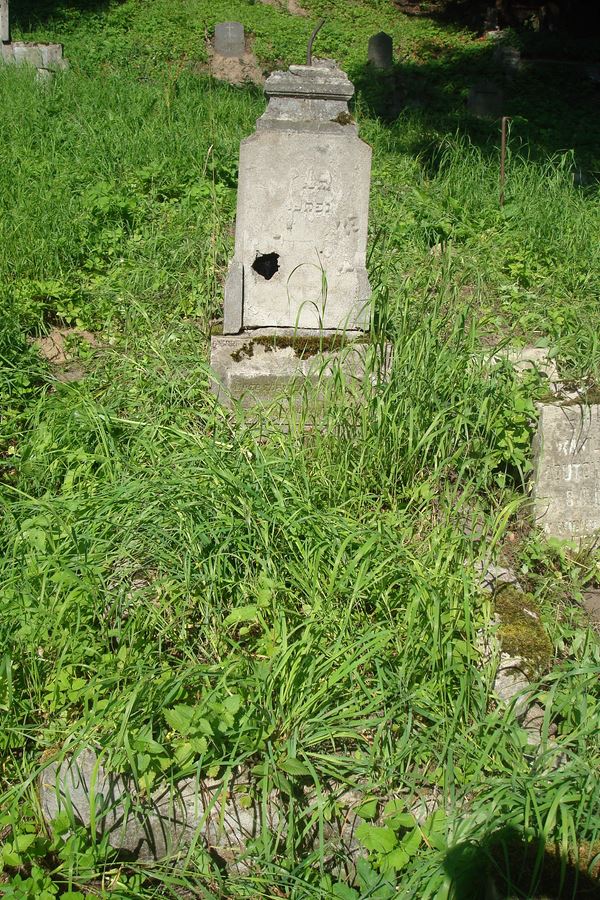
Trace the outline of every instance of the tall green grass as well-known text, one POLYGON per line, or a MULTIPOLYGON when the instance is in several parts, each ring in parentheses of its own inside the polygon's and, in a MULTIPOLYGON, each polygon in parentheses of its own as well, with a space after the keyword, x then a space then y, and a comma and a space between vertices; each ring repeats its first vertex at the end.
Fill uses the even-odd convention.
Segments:
MULTIPOLYGON (((147 786, 203 768, 261 764, 270 785, 280 788, 288 757, 304 763, 318 784, 359 785, 363 791, 417 798, 422 792, 439 791, 448 814, 448 830, 441 849, 419 852, 397 882, 407 896, 443 888, 446 847, 508 823, 576 851, 576 844, 597 838, 597 826, 578 799, 599 761, 595 717, 583 717, 531 761, 522 751, 522 733, 514 720, 495 707, 489 695, 497 658, 481 655, 481 634, 491 630, 489 602, 478 585, 477 561, 489 558, 515 506, 512 491, 498 487, 497 474, 508 471, 497 446, 510 424, 516 385, 502 370, 483 373, 476 329, 436 308, 420 316, 408 302, 385 317, 396 348, 389 379, 362 410, 345 406, 343 394, 330 409, 331 423, 308 436, 225 415, 210 399, 194 326, 173 325, 147 342, 143 356, 116 349, 81 386, 61 386, 40 401, 14 461, 18 475, 5 488, 2 538, 4 801, 7 808, 31 809, 31 779, 45 750, 96 743, 107 750, 107 763, 126 770, 141 764, 129 749, 149 733, 162 750, 138 775, 147 786), (234 718, 200 755, 180 756, 164 711, 185 702, 211 714, 232 694, 243 701, 234 718), (550 819, 554 793, 540 790, 548 777, 562 797, 561 820, 550 819), (556 774, 544 763, 564 751, 569 758, 556 774), (471 525, 484 515, 484 534, 474 540, 471 525), (530 813, 528 797, 535 797, 536 815, 530 813)), ((275 884, 294 897, 330 895, 312 855, 303 855, 301 836, 314 814, 294 792, 294 827, 286 845, 254 850, 254 872, 222 882, 223 896, 267 896, 275 884)), ((579 649, 565 672, 544 683, 551 717, 573 716, 563 702, 597 703, 597 642, 579 649)), ((80 865, 74 883, 87 882, 80 865)))
POLYGON ((540 384, 516 381, 509 367, 488 365, 488 342, 528 340, 551 346, 565 375, 598 378, 598 188, 576 186, 572 154, 530 159, 522 121, 512 128, 505 209, 497 201, 498 157, 494 127, 449 117, 439 97, 425 110, 409 104, 394 125, 376 118, 361 66, 366 30, 388 24, 405 53, 408 101, 437 44, 466 55, 438 68, 432 84, 462 85, 486 63, 471 38, 393 15, 383 3, 336 6, 306 2, 312 12, 337 14, 321 51, 337 52, 362 84, 355 105, 362 136, 374 146, 369 263, 374 288, 372 353, 391 343, 394 360, 385 382, 335 383, 320 427, 307 432, 297 420, 219 408, 208 390, 207 336, 222 307, 222 281, 232 249, 238 146, 264 107, 260 90, 216 84, 204 73, 204 30, 217 18, 244 18, 265 67, 300 60, 309 23, 262 4, 153 3, 84 11, 61 5, 25 37, 64 37, 73 68, 42 90, 27 70, 0 69, 0 105, 12 118, 0 173, 0 402, 0 549, 0 797, 5 889, 31 896, 80 890, 101 896, 309 897, 468 896, 483 896, 502 883, 518 897, 541 893, 551 845, 566 879, 562 896, 578 896, 566 874, 597 854, 598 642, 576 610, 582 585, 597 578, 596 558, 547 548, 524 523, 531 434, 540 384), (291 827, 286 843, 266 834, 250 849, 248 874, 225 877, 200 849, 174 864, 124 867, 81 829, 66 839, 45 838, 35 795, 35 776, 54 756, 91 744, 102 747, 108 766, 136 774, 141 791, 199 770, 225 772, 237 764, 259 766, 262 791, 287 790, 291 827), (322 824, 325 808, 307 809, 302 789, 312 783, 339 791, 353 785, 368 797, 438 798, 446 816, 436 841, 423 841, 396 875, 384 872, 374 851, 354 887, 337 882, 340 860, 307 849, 306 836, 322 824), (556 664, 532 687, 547 709, 540 751, 526 747, 522 728, 491 694, 499 650, 490 599, 480 588, 479 568, 507 554, 524 585, 534 593, 553 643, 556 664), (81 356, 87 375, 81 383, 62 384, 41 360, 29 339, 64 324, 94 328, 100 347, 81 356), (223 721, 202 751, 186 752, 164 713, 181 702, 223 721), (535 861, 515 864, 513 840, 535 861), (240 698, 232 719, 223 716, 223 700, 240 698), (290 758, 311 774, 289 778, 290 758), (25 848, 15 865, 13 841, 25 848))

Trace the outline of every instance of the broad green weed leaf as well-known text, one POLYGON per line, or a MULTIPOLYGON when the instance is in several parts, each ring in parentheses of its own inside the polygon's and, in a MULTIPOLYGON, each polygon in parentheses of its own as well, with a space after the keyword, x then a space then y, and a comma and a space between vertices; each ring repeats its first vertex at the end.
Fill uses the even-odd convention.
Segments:
POLYGON ((2 846, 1 857, 5 865, 15 868, 19 867, 22 863, 22 858, 15 850, 12 844, 9 843, 2 846))
POLYGON ((406 852, 409 857, 413 856, 418 850, 422 840, 422 833, 419 827, 415 827, 412 831, 406 834, 401 841, 401 847, 406 852))
POLYGON ((405 867, 410 860, 410 856, 404 847, 397 847, 385 856, 381 862, 381 872, 397 871, 405 867))
POLYGON ((279 763, 279 768, 287 774, 291 776, 301 777, 310 775, 310 770, 301 761, 294 757, 287 757, 286 759, 279 763))
POLYGON ((358 816, 363 819, 370 820, 376 817, 378 806, 378 799, 374 797, 366 797, 356 811, 358 816))
POLYGON ((384 819, 389 826, 395 829, 400 829, 413 828, 417 822, 412 814, 405 812, 406 806, 402 800, 396 798, 389 801, 384 808, 383 813, 384 819))
POLYGON ((356 834, 357 838, 366 849, 380 853, 388 853, 397 846, 398 842, 394 831, 390 828, 371 825, 367 823, 363 823, 356 829, 356 834))
POLYGON ((339 898, 339 900, 360 900, 360 896, 356 890, 345 884, 341 883, 333 884, 332 892, 334 897, 339 898))
POLYGON ((259 619, 258 609, 256 605, 245 605, 233 609, 225 619, 223 623, 225 627, 238 624, 245 622, 257 622, 259 619))

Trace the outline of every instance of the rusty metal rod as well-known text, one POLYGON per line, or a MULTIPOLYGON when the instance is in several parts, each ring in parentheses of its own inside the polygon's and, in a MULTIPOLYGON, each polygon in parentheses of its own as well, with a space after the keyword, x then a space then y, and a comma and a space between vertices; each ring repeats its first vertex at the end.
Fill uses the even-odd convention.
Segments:
POLYGON ((314 41, 319 31, 322 27, 326 20, 323 18, 319 20, 319 21, 312 33, 308 43, 307 52, 307 66, 312 66, 312 50, 314 41))
POLYGON ((499 199, 500 207, 504 207, 505 197, 505 171, 506 157, 507 135, 507 124, 511 117, 503 116, 501 120, 501 148, 500 171, 500 190, 499 199))

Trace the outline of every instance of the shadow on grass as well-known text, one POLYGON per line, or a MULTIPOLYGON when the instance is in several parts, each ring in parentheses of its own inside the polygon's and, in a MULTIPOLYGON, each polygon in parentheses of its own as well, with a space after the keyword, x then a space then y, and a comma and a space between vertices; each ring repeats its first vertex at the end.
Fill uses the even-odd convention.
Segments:
POLYGON ((73 14, 97 13, 107 10, 110 4, 110 0, 10 0, 10 15, 11 27, 29 31, 54 19, 62 19, 73 14))
POLYGON ((541 31, 560 31, 584 38, 600 34, 600 7, 589 0, 572 0, 548 4, 541 0, 517 3, 505 2, 496 5, 490 0, 429 0, 429 2, 415 2, 415 0, 393 0, 399 11, 410 17, 430 18, 444 25, 470 29, 481 32, 492 24, 490 20, 496 18, 500 27, 517 27, 529 19, 537 24, 541 31), (490 17, 490 9, 497 12, 490 17))
POLYGON ((600 869, 598 861, 594 862, 594 854, 600 852, 600 848, 582 848, 579 866, 561 858, 559 852, 553 852, 541 838, 528 841, 517 828, 505 827, 491 833, 479 843, 466 842, 450 849, 445 860, 445 869, 452 880, 454 900, 543 900, 600 900, 600 883, 597 879, 600 869), (585 868, 589 866, 595 867, 594 878, 585 868))
POLYGON ((350 73, 363 111, 381 121, 404 142, 406 151, 422 154, 442 134, 464 133, 479 148, 498 151, 500 115, 512 117, 511 138, 514 149, 524 148, 531 158, 541 160, 558 153, 573 151, 576 165, 585 171, 592 180, 600 176, 600 66, 597 73, 586 64, 576 65, 568 61, 524 62, 520 71, 510 72, 504 68, 497 41, 487 40, 478 44, 468 43, 462 48, 432 48, 430 60, 422 63, 407 60, 397 63, 389 70, 377 70, 368 63, 353 68, 350 73), (497 89, 501 95, 498 109, 488 118, 477 118, 468 109, 468 91, 481 85, 497 89), (404 113, 419 120, 423 127, 413 130, 416 143, 411 144, 404 120, 404 113))

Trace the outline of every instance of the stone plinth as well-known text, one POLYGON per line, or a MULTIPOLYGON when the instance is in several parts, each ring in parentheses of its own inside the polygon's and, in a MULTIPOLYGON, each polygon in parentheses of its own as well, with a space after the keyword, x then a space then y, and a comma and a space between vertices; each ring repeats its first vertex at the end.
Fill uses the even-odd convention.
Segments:
POLYGON ((320 61, 314 66, 291 66, 287 72, 274 72, 264 87, 270 102, 264 115, 258 120, 256 133, 241 142, 235 252, 225 288, 224 333, 236 334, 246 329, 274 327, 348 331, 366 329, 369 319, 367 302, 371 293, 365 263, 367 234, 371 148, 358 138, 356 126, 350 117, 347 104, 355 89, 344 73, 333 64, 320 61))
POLYGON ((58 43, 49 43, 15 41, 1 44, 1 58, 3 62, 14 64, 25 64, 35 67, 39 74, 44 75, 68 68, 68 61, 63 55, 63 45, 58 43))
POLYGON ((343 379, 349 391, 361 388, 365 377, 369 347, 364 336, 355 334, 353 338, 336 333, 316 333, 310 330, 295 331, 290 329, 258 329, 238 335, 214 336, 211 342, 211 364, 214 375, 212 386, 213 393, 223 402, 238 401, 244 407, 267 406, 286 395, 293 396, 294 409, 301 409, 305 402, 312 411, 321 409, 334 385, 334 379, 343 379))
POLYGON ((540 406, 540 416, 535 445, 535 469, 534 504, 536 520, 547 535, 561 539, 593 538, 600 527, 600 405, 558 404, 545 404, 540 406))

